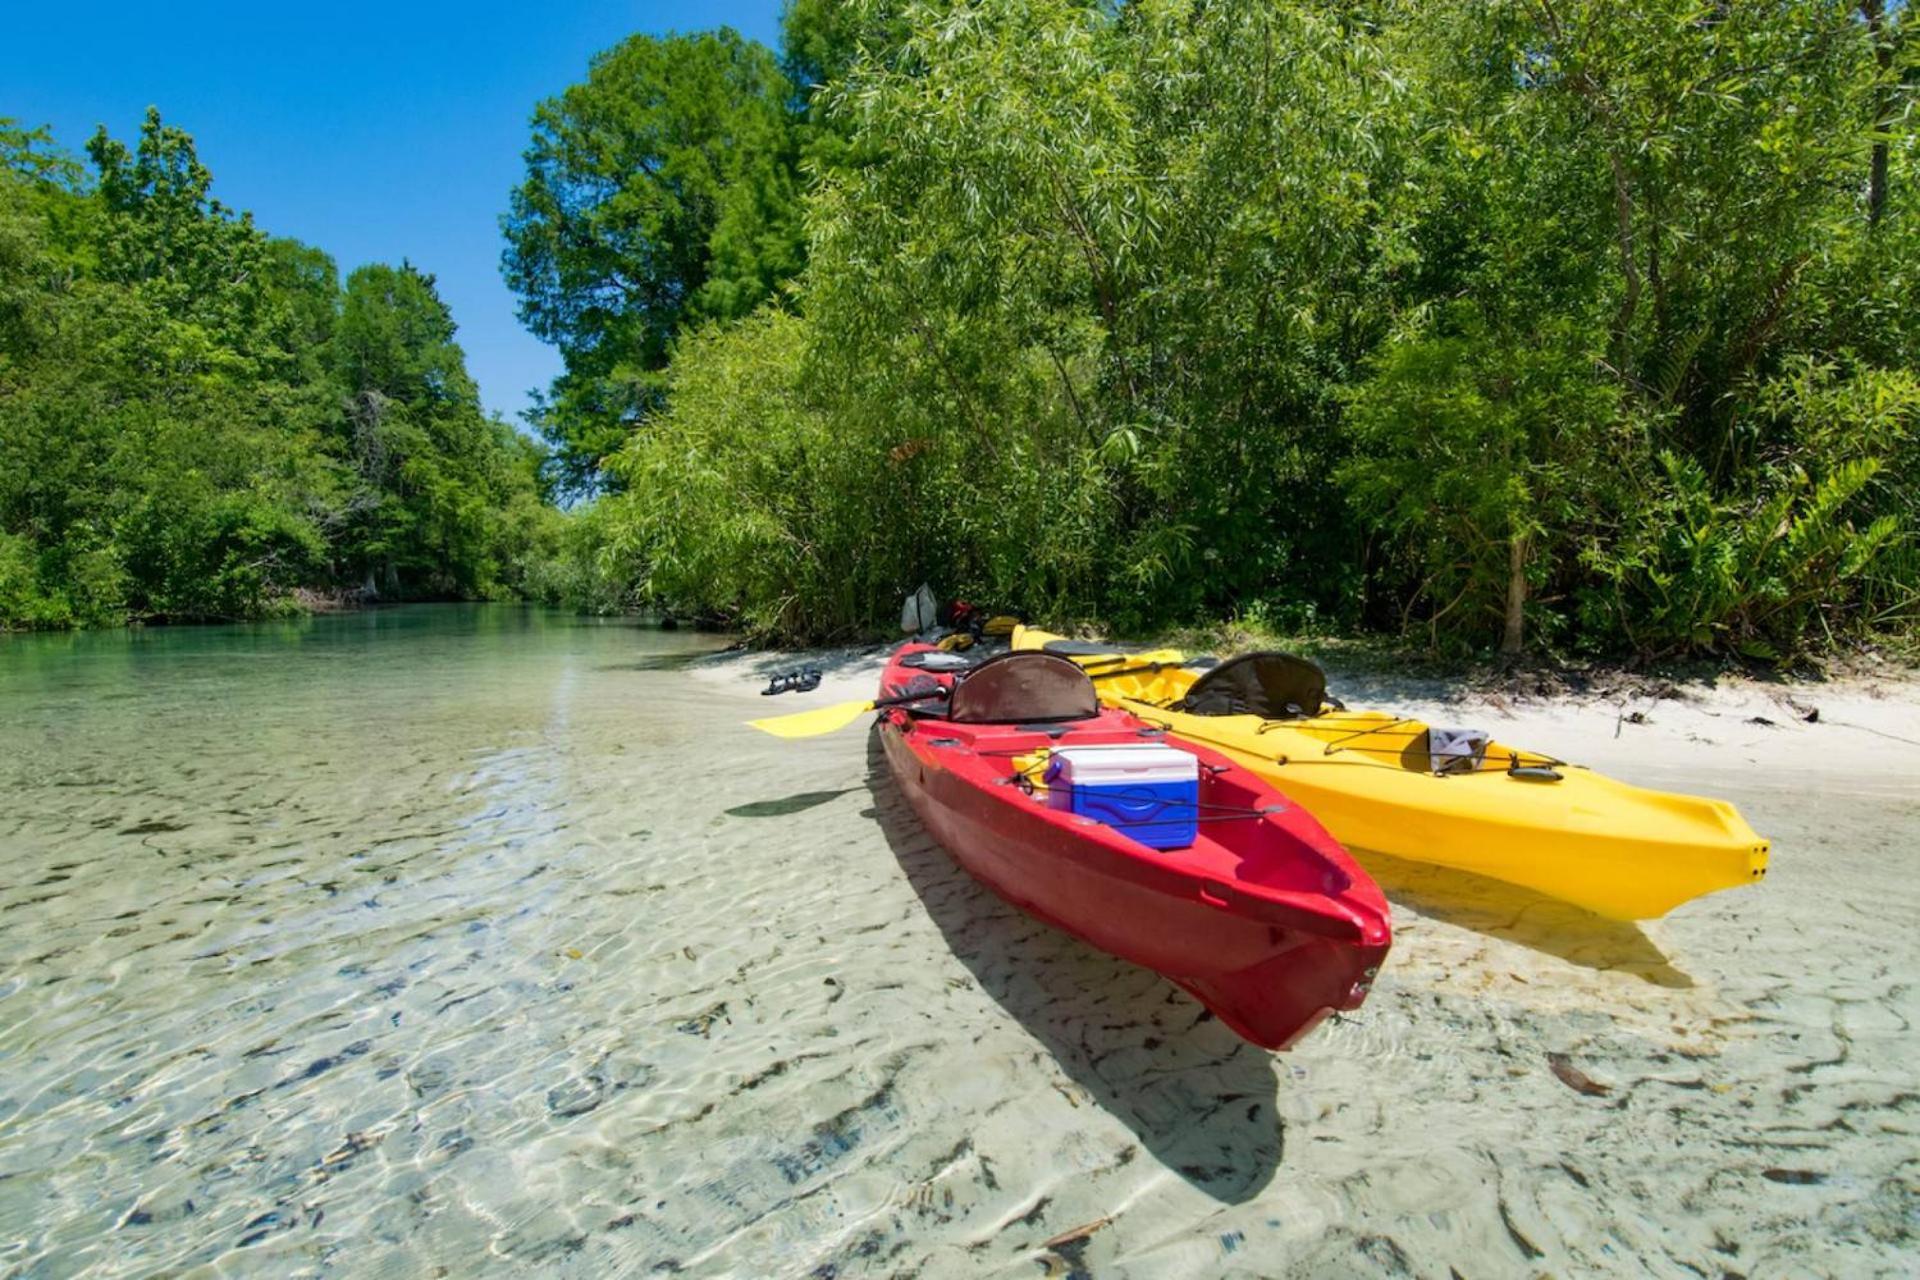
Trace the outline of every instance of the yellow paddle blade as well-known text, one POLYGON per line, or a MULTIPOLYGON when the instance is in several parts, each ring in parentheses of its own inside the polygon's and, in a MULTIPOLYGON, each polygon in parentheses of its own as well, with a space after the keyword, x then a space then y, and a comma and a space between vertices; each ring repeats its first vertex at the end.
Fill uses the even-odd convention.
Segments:
POLYGON ((842 703, 807 711, 775 717, 759 719, 748 722, 750 726, 777 737, 795 739, 828 734, 849 726, 875 707, 872 701, 842 703))

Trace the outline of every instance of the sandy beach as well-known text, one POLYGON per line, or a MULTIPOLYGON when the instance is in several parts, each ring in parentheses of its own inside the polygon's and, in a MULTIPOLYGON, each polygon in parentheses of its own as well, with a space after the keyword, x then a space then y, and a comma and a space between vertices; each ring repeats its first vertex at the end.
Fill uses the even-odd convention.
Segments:
MULTIPOLYGON (((1446 723, 1468 724, 1645 785, 1731 798, 1775 846, 1764 884, 1708 897, 1642 926, 1606 921, 1518 888, 1359 852, 1395 905, 1396 948, 1370 1002, 1282 1056, 1241 1046, 1172 986, 1029 922, 972 883, 921 835, 883 776, 868 776, 872 807, 829 803, 781 820, 797 850, 841 846, 863 871, 861 897, 897 901, 887 971, 922 995, 905 1026, 974 1030, 971 1046, 922 1076, 909 1056, 888 1091, 932 1165, 889 1159, 895 1189, 871 1210, 878 1235, 932 1273, 1017 1273, 1023 1259, 1057 1275, 1910 1275, 1920 1226, 1915 968, 1920 899, 1910 872, 1920 837, 1920 690, 1908 676, 1783 684, 1744 681, 1545 698, 1452 694, 1442 682, 1343 676, 1335 666, 1331 686, 1353 706, 1385 706, 1446 723)), ((751 698, 764 673, 812 662, 829 672, 817 693, 778 699, 784 710, 870 694, 883 650, 723 656, 690 673, 756 715, 774 700, 751 698)), ((778 748, 821 786, 873 770, 861 732, 778 748)))
POLYGON ((1766 882, 1699 900, 1647 926, 1616 925, 1497 885, 1365 856, 1394 903, 1396 946, 1370 1000, 1280 1056, 1243 1044, 1176 987, 1028 919, 979 887, 924 835, 875 758, 865 726, 798 743, 756 733, 746 719, 870 694, 881 651, 713 655, 720 639, 491 605, 338 615, 295 624, 12 640, 0 714, 27 746, 0 767, 0 1276, 32 1278, 169 1274, 1174 1277, 1893 1276, 1913 1273, 1920 1209, 1915 847, 1920 835, 1920 716, 1909 680, 1680 690, 1685 696, 1448 702, 1446 688, 1332 674, 1347 701, 1438 714, 1632 779, 1731 798, 1775 845, 1766 882), (815 693, 762 698, 765 675, 807 661, 831 668, 815 693))

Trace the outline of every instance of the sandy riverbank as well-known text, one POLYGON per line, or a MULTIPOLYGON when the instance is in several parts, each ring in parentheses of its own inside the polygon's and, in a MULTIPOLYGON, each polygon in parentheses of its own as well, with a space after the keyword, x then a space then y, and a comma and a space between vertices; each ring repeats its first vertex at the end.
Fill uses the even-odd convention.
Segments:
POLYGON ((832 668, 818 692, 763 699, 764 673, 797 665, 794 655, 711 655, 720 639, 508 606, 385 609, 286 626, 179 628, 9 640, 0 718, 26 746, 0 763, 0 1273, 25 1276, 514 1274, 744 1276, 1762 1276, 1911 1274, 1920 1210, 1915 1164, 1920 718, 1910 683, 1722 687, 1666 700, 1447 701, 1445 687, 1333 673, 1350 701, 1433 711, 1637 780, 1729 797, 1776 843, 1767 882, 1697 901, 1644 928, 1609 923, 1485 882, 1369 859, 1394 901, 1397 946, 1369 1003, 1279 1057, 1241 1043, 1170 984, 1031 921, 982 890, 924 835, 856 727, 799 743, 751 731, 748 718, 870 693, 880 650, 806 656, 832 668))
MULTIPOLYGON (((1920 909, 1920 687, 1909 676, 1782 684, 1735 680, 1663 690, 1541 698, 1454 694, 1444 683, 1341 673, 1330 681, 1347 702, 1468 725, 1647 785, 1728 797, 1774 842, 1773 871, 1763 885, 1708 897, 1644 926, 1615 924, 1508 886, 1362 854, 1395 903, 1396 950, 1371 1002, 1286 1056, 1258 1055, 1196 1018, 1199 1009, 1169 985, 1023 920, 951 867, 877 775, 872 809, 823 805, 780 820, 796 853, 827 843, 891 849, 863 893, 917 895, 939 935, 904 929, 900 956, 975 1035, 924 1088, 956 1160, 899 1189, 892 1219, 922 1259, 976 1272, 1038 1260, 1054 1273, 1137 1274, 1893 1274, 1907 1271, 1920 1245, 1919 1097, 1912 1088, 1920 909), (988 1163, 1002 1187, 1022 1178, 1041 1189, 1019 1205, 981 1190, 988 1163), (945 1226, 981 1196, 999 1204, 1000 1223, 945 1226), (913 1217, 932 1211, 942 1227, 925 1237, 913 1217)), ((690 673, 751 716, 870 695, 884 649, 728 655, 698 663, 690 673), (814 694, 758 698, 765 673, 808 663, 827 670, 814 694)), ((860 729, 779 748, 813 775, 857 777, 875 771, 860 729)))

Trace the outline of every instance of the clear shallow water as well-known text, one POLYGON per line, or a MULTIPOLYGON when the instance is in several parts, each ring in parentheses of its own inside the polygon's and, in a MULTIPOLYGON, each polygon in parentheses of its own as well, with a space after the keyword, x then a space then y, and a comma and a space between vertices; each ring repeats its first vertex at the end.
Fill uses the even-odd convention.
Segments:
POLYGON ((1768 885, 1699 902, 1642 931, 1422 868, 1374 865, 1396 900, 1397 950, 1370 1005, 1281 1058, 1243 1046, 1169 985, 1029 922, 976 887, 918 832, 856 731, 796 746, 752 734, 739 721, 768 709, 749 673, 687 667, 712 640, 498 606, 352 614, 297 624, 0 640, 0 1275, 630 1273, 852 1275, 1695 1274, 1897 1274, 1910 1269, 1920 1220, 1913 793, 1872 779, 1779 792, 1763 777, 1647 778, 1730 795, 1778 844, 1768 885), (1577 1091, 1550 1054, 1605 1092, 1577 1091))

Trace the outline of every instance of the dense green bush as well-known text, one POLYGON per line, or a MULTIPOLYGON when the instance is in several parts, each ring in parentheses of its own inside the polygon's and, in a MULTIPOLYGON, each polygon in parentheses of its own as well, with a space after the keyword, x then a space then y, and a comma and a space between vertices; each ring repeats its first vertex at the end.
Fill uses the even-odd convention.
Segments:
POLYGON ((1915 530, 1920 528, 1920 486, 1916 486, 1916 449, 1920 447, 1920 381, 1906 370, 1861 369, 1849 374, 1802 357, 1750 397, 1754 420, 1747 430, 1755 456, 1736 487, 1716 486, 1703 463, 1669 450, 1659 455, 1658 474, 1644 478, 1641 500, 1618 537, 1594 541, 1587 558, 1602 580, 1588 591, 1589 629, 1601 635, 1617 629, 1637 651, 1658 653, 1701 651, 1771 658, 1832 645, 1841 634, 1874 629, 1911 631, 1916 622, 1915 530))
POLYGON ((1388 341, 1366 379, 1354 388, 1346 419, 1351 452, 1336 474, 1359 520, 1388 534, 1407 568, 1403 579, 1383 564, 1376 577, 1393 588, 1405 614, 1422 614, 1428 633, 1491 634, 1498 626, 1509 649, 1522 646, 1528 598, 1566 585, 1598 513, 1622 501, 1613 469, 1641 443, 1619 414, 1620 389, 1600 373, 1591 330, 1548 316, 1518 333, 1495 333, 1470 309, 1458 317, 1388 341))
POLYGON ((807 170, 807 267, 757 315, 678 335, 660 405, 602 419, 620 495, 592 513, 601 569, 677 606, 726 614, 769 636, 812 638, 881 627, 917 581, 1041 614, 1144 628, 1237 614, 1411 630, 1438 648, 1780 655, 1916 623, 1914 370, 1920 368, 1912 47, 1906 11, 1817 0, 1715 7, 1462 0, 1358 6, 875 1, 792 8, 788 65, 810 82, 791 104, 807 170))
POLYGON ((1703 468, 1670 452, 1661 457, 1665 478, 1627 536, 1594 552, 1593 562, 1618 589, 1618 624, 1635 647, 1658 654, 1690 649, 1771 658, 1802 648, 1810 638, 1832 641, 1834 624, 1858 609, 1860 579, 1894 539, 1898 526, 1893 516, 1883 516, 1858 529, 1845 515, 1880 468, 1867 460, 1843 464, 1817 483, 1798 467, 1772 477, 1768 489, 1736 499, 1716 498, 1703 468), (1822 637, 1807 634, 1818 624, 1822 637))
POLYGON ((341 287, 332 261, 313 248, 268 238, 216 202, 189 138, 151 112, 133 149, 99 133, 88 147, 98 175, 94 184, 44 136, 0 125, 0 629, 255 617, 285 609, 295 588, 367 592, 385 598, 511 595, 530 571, 527 549, 558 516, 540 500, 540 449, 482 411, 433 280, 407 267, 363 266, 341 287))
POLYGON ((1098 551, 1098 475, 1079 476, 1082 505, 1071 491, 1076 475, 1058 464, 1049 428, 1061 421, 1048 407, 1048 376, 1036 370, 1018 385, 1032 397, 1021 405, 1004 404, 988 436, 955 429, 941 415, 913 412, 911 399, 883 388, 861 407, 850 407, 840 370, 810 355, 808 323, 781 312, 763 312, 736 326, 707 328, 684 339, 674 364, 668 406, 611 461, 623 488, 592 510, 612 563, 643 566, 642 592, 682 611, 737 619, 756 631, 804 639, 844 637, 871 629, 878 601, 893 606, 902 583, 929 564, 940 564, 945 589, 1044 609, 1070 599, 1065 585, 1085 578, 1098 551))

